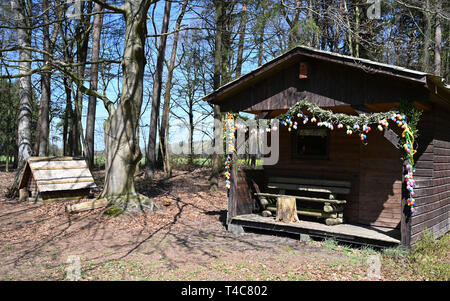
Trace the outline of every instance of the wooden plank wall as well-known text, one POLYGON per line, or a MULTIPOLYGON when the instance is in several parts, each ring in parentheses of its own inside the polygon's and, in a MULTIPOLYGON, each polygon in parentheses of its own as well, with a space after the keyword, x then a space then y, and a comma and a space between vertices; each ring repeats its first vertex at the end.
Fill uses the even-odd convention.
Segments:
POLYGON ((357 223, 395 228, 399 226, 400 220, 401 198, 402 168, 399 150, 390 144, 379 132, 373 131, 368 135, 368 145, 363 145, 358 137, 354 135, 350 136, 346 135, 344 130, 335 130, 330 132, 330 156, 328 160, 296 160, 291 157, 291 135, 284 126, 280 128, 280 160, 275 166, 264 166, 266 180, 270 176, 280 176, 305 177, 340 180, 346 180, 352 183, 351 193, 347 197, 347 203, 344 213, 345 221, 351 223, 357 223))
POLYGON ((401 151, 397 149, 379 132, 375 130, 368 135, 368 145, 365 146, 361 144, 360 167, 360 187, 358 203, 359 205, 359 216, 358 221, 363 224, 389 227, 394 228, 398 227, 401 219, 402 176, 402 168, 401 151))
POLYGON ((253 187, 252 179, 258 187, 262 190, 263 184, 263 169, 255 170, 247 170, 239 169, 237 173, 237 177, 236 182, 232 181, 232 186, 228 196, 228 204, 227 223, 231 222, 231 218, 238 215, 247 214, 253 213, 256 205, 256 199, 254 196, 255 190, 253 187), (233 185, 236 185, 236 188, 234 189, 233 185))
POLYGON ((423 149, 416 160, 417 171, 416 173, 417 185, 415 198, 417 206, 415 214, 412 216, 411 227, 411 241, 413 242, 420 238, 421 232, 426 229, 430 230, 437 236, 449 231, 450 187, 450 113, 440 108, 435 108, 432 113, 427 114, 423 116, 421 121, 419 143, 423 149))

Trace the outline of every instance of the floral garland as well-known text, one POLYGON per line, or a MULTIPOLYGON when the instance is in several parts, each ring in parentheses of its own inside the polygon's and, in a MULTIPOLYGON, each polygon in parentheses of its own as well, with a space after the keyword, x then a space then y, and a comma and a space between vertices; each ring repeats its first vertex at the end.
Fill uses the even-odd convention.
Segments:
MULTIPOLYGON (((414 134, 408 123, 405 115, 395 111, 367 114, 363 114, 356 116, 339 113, 333 113, 332 111, 323 109, 315 104, 311 103, 305 99, 298 102, 285 113, 277 117, 283 126, 287 126, 289 131, 298 130, 298 121, 292 119, 295 118, 304 124, 309 122, 317 124, 317 126, 326 127, 332 130, 346 128, 346 135, 358 134, 363 144, 367 145, 367 134, 373 129, 370 127, 376 125, 380 132, 385 131, 389 126, 389 121, 393 122, 399 127, 403 129, 402 136, 404 139, 403 148, 405 152, 407 174, 405 175, 406 187, 409 193, 409 197, 407 202, 412 214, 415 212, 414 188, 415 186, 414 174, 415 170, 413 157, 416 152, 414 145, 414 134), (305 111, 309 112, 310 117, 303 112, 305 111)), ((235 151, 234 142, 235 133, 238 129, 247 130, 234 123, 234 115, 231 113, 227 113, 226 124, 227 141, 232 143, 227 143, 227 158, 225 162, 225 168, 226 186, 229 190, 231 186, 231 172, 231 159, 230 154, 235 151)), ((277 128, 272 128, 272 130, 277 130, 277 128)), ((267 131, 271 131, 270 127, 267 131)))

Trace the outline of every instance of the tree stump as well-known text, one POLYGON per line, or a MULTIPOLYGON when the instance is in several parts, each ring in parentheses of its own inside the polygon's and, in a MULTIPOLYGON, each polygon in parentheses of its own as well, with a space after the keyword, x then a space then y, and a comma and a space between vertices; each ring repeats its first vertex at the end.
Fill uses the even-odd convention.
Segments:
POLYGON ((290 222, 299 222, 296 205, 296 199, 292 197, 278 197, 277 202, 277 213, 276 220, 289 223, 290 222))

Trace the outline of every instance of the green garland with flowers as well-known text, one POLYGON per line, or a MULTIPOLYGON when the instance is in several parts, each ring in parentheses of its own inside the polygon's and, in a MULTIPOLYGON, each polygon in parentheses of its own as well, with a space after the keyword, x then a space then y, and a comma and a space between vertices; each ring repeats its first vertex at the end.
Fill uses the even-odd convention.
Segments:
MULTIPOLYGON (((362 114, 357 116, 340 113, 336 113, 321 108, 315 104, 311 103, 306 99, 299 101, 284 114, 277 117, 281 121, 281 125, 287 126, 289 131, 298 129, 299 121, 303 124, 311 123, 321 127, 326 127, 332 130, 345 128, 347 135, 357 134, 360 138, 363 144, 367 144, 367 134, 373 129, 370 127, 375 125, 380 132, 385 131, 389 126, 389 122, 393 122, 403 130, 400 143, 404 151, 406 173, 405 177, 406 187, 409 193, 409 197, 407 202, 410 207, 411 213, 415 212, 414 188, 415 184, 414 178, 414 155, 416 152, 415 142, 418 132, 416 128, 421 112, 408 102, 402 102, 399 108, 393 111, 367 114, 362 114)), ((226 129, 228 137, 233 137, 238 128, 234 123, 234 115, 228 112, 226 120, 227 125, 226 129)), ((231 185, 231 157, 228 155, 225 165, 226 187, 229 189, 231 185)), ((228 154, 234 151, 234 145, 228 145, 227 150, 228 154)))

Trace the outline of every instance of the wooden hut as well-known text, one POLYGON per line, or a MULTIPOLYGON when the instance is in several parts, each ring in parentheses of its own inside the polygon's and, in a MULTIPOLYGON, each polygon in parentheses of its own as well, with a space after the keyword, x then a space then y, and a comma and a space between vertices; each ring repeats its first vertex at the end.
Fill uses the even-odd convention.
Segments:
POLYGON ((297 47, 203 97, 211 104, 219 105, 222 112, 244 112, 254 114, 256 119, 273 118, 287 111, 300 100, 305 99, 321 108, 352 115, 387 112, 397 107, 402 101, 406 101, 423 111, 419 124, 418 150, 415 156, 415 190, 416 210, 412 215, 406 203, 409 196, 405 186, 402 149, 397 146, 401 133, 393 131, 373 131, 367 134, 368 145, 364 145, 356 135, 346 135, 345 129, 313 133, 320 128, 314 125, 299 126, 299 132, 309 129, 314 137, 299 137, 296 131, 289 132, 286 127, 280 127, 280 157, 277 164, 253 169, 248 168, 234 171, 228 198, 228 229, 263 229, 326 237, 331 236, 344 241, 377 245, 401 244, 407 247, 420 237, 421 230, 428 229, 437 236, 447 232, 449 228, 450 188, 450 87, 442 82, 442 78, 426 73, 358 58, 322 51, 307 47, 297 47), (273 218, 261 216, 258 195, 274 193, 275 187, 287 194, 293 194, 292 189, 311 186, 324 186, 327 190, 340 188, 341 194, 337 194, 345 203, 334 217, 344 217, 341 225, 329 226, 322 221, 308 218, 308 212, 300 217, 300 223, 290 224, 276 222, 273 218), (304 150, 298 151, 300 143, 304 150), (287 192, 283 187, 292 190, 287 192))
POLYGON ((35 202, 47 202, 57 200, 82 199, 88 197, 92 188, 96 187, 92 176, 84 158, 68 157, 31 157, 27 160, 19 185, 22 197, 28 197, 29 200, 35 202))

